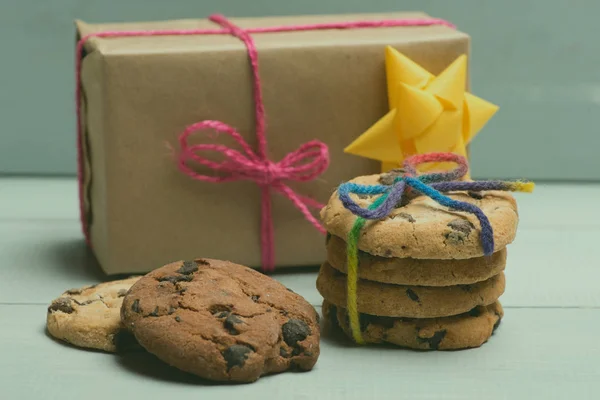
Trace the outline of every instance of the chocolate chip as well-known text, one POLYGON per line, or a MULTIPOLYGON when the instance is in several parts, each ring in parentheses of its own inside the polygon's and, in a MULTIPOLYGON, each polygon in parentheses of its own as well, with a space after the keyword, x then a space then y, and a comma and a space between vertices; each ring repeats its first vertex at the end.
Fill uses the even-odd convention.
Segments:
POLYGON ((280 310, 280 312, 282 315, 287 317, 288 316, 288 312, 285 310, 280 310))
POLYGON ((154 311, 149 314, 148 315, 148 316, 153 317, 157 317, 159 316, 158 312, 159 314, 159 308, 157 305, 154 310, 154 311))
POLYGON ((398 177, 402 177, 405 172, 405 170, 401 168, 396 168, 398 169, 393 169, 389 171, 386 173, 380 175, 379 182, 383 185, 394 185, 394 180, 398 177))
POLYGON ((406 294, 412 301, 419 302, 419 296, 411 289, 406 289, 406 294))
POLYGON ((483 199, 483 195, 480 193, 482 192, 468 191, 468 195, 472 198, 479 200, 483 199))
POLYGON ((239 332, 234 325, 241 324, 243 321, 237 317, 235 314, 228 314, 223 324, 225 328, 230 334, 235 335, 239 334, 239 332))
POLYGON ((117 295, 120 299, 120 297, 124 297, 128 292, 128 290, 126 289, 120 289, 117 293, 117 295))
POLYGON ((450 244, 457 245, 463 244, 466 236, 463 232, 449 232, 444 235, 446 239, 450 244))
POLYGON ((172 306, 170 306, 168 312, 169 315, 173 314, 175 312, 175 308, 172 306))
POLYGON ((175 319, 175 321, 179 323, 180 321, 181 323, 181 318, 178 316, 176 316, 175 319))
POLYGON ((256 303, 257 303, 260 298, 260 296, 258 295, 252 295, 251 298, 252 301, 256 303))
POLYGON ((445 330, 436 331, 432 337, 426 338, 417 337, 417 340, 421 343, 426 343, 428 344, 430 349, 436 350, 438 349, 441 342, 443 340, 447 333, 448 332, 444 329, 445 330))
POLYGON ((309 351, 306 351, 304 354, 305 356, 310 357, 314 354, 313 353, 309 351))
POLYGON ((243 367, 248 357, 248 354, 252 352, 252 349, 247 346, 243 345, 236 344, 231 346, 221 353, 222 354, 227 364, 227 371, 234 367, 243 367))
POLYGON ((463 219, 454 219, 447 224, 447 226, 456 231, 461 232, 467 235, 467 237, 470 233, 473 228, 474 230, 474 226, 470 221, 463 219))
POLYGON ((223 312, 229 312, 231 311, 231 307, 227 305, 219 304, 215 304, 217 305, 213 305, 209 308, 209 312, 214 315, 215 314, 223 312))
POLYGON ((82 290, 80 289, 70 289, 66 291, 66 294, 71 295, 77 295, 82 293, 82 290))
POLYGON ((469 311, 468 314, 469 315, 473 317, 479 317, 481 315, 481 311, 479 307, 475 307, 469 311))
POLYGON ((288 358, 290 355, 291 354, 287 352, 287 350, 282 347, 280 347, 280 356, 286 358, 288 358))
POLYGON ((377 319, 373 316, 368 314, 364 314, 360 313, 359 316, 360 329, 362 332, 366 331, 367 327, 373 322, 377 319))
POLYGON ((131 306, 131 310, 136 313, 141 313, 140 301, 139 299, 135 299, 131 306))
POLYGON ((198 259, 194 260, 195 263, 199 265, 210 265, 210 262, 209 262, 204 259, 198 259))
POLYGON ((310 327, 303 321, 296 319, 291 319, 282 326, 283 340, 290 346, 297 346, 299 341, 305 340, 311 333, 310 327))
POLYGON ((217 314, 217 318, 224 318, 228 316, 229 315, 229 311, 223 311, 217 314))
POLYGON ((194 273, 194 272, 198 271, 198 264, 194 261, 184 261, 182 266, 181 267, 177 272, 177 273, 185 275, 189 275, 194 273))
POLYGON ((48 312, 52 312, 59 311, 69 314, 74 312, 74 310, 72 304, 71 299, 67 298, 57 298, 48 308, 48 312))
POLYGON ((302 349, 298 347, 294 347, 292 351, 292 356, 297 356, 301 354, 303 350, 304 349, 302 349))
POLYGON ((166 276, 158 279, 159 282, 170 282, 174 284, 180 282, 184 282, 182 281, 188 282, 192 281, 193 277, 188 275, 180 275, 178 276, 166 276))
POLYGON ((138 347, 139 345, 133 334, 125 329, 120 329, 117 333, 113 335, 112 342, 115 345, 117 352, 122 352, 138 347))

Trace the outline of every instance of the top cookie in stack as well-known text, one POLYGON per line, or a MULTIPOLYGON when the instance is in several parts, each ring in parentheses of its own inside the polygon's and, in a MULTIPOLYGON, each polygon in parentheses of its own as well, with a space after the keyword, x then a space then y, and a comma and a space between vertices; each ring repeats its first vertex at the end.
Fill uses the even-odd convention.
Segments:
MULTIPOLYGON (((326 207, 321 210, 321 218, 328 232, 327 243, 327 261, 322 265, 316 286, 324 298, 324 313, 358 342, 388 342, 407 347, 423 349, 453 349, 477 347, 486 342, 500 322, 503 311, 498 299, 503 294, 505 286, 504 274, 507 252, 505 247, 515 239, 518 222, 517 204, 512 195, 499 189, 474 192, 454 191, 444 194, 449 199, 476 206, 487 218, 491 227, 493 253, 487 254, 482 242, 481 222, 475 213, 455 210, 413 190, 405 194, 390 212, 381 218, 367 219, 357 235, 357 278, 354 288, 354 304, 359 315, 360 333, 353 332, 346 310, 348 304, 348 244, 346 240, 355 228, 357 217, 340 199, 338 191, 334 193, 326 207)), ((359 186, 393 185, 404 172, 398 169, 388 173, 355 178, 350 183, 359 186)), ((379 194, 359 194, 349 193, 350 199, 363 210, 371 209, 379 194)))

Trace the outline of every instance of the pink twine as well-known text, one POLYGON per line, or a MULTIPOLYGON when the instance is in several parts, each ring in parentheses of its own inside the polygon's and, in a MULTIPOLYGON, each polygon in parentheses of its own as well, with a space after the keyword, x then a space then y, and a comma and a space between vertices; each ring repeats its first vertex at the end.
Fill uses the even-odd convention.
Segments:
POLYGON ((320 209, 323 205, 310 198, 299 195, 283 182, 288 181, 311 181, 324 172, 330 163, 326 144, 316 140, 305 143, 278 162, 272 162, 267 155, 265 113, 258 67, 258 54, 253 40, 250 34, 257 33, 339 29, 442 25, 454 28, 452 24, 444 20, 432 18, 403 19, 298 25, 243 29, 236 26, 221 15, 212 15, 210 20, 220 25, 222 29, 156 30, 138 31, 107 31, 89 34, 79 40, 76 47, 76 77, 77 153, 80 212, 82 228, 87 244, 91 247, 89 228, 85 215, 83 184, 82 142, 83 138, 81 119, 81 66, 83 45, 92 37, 182 36, 189 35, 232 35, 240 39, 246 46, 253 76, 257 147, 256 153, 234 128, 222 122, 207 120, 190 125, 182 133, 179 138, 181 150, 178 166, 181 171, 193 179, 207 182, 218 183, 240 180, 254 181, 261 188, 262 206, 261 231, 262 265, 263 271, 273 271, 275 266, 273 228, 271 209, 271 190, 277 191, 290 200, 293 204, 316 229, 322 233, 326 233, 325 229, 311 213, 309 207, 320 209), (188 145, 188 137, 197 131, 205 128, 209 128, 232 137, 242 148, 242 152, 217 144, 188 145), (210 176, 197 173, 187 165, 185 161, 193 161, 224 174, 219 176, 210 176), (197 154, 201 151, 212 151, 220 153, 225 157, 224 161, 218 162, 211 161, 197 154))

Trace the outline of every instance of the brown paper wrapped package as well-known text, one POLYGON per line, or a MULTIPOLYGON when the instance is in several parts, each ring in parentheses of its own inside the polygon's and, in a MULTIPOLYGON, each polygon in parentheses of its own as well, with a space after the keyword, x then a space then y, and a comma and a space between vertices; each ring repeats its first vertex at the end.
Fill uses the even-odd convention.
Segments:
MULTIPOLYGON (((260 267, 260 189, 252 181, 215 184, 195 181, 179 172, 176 162, 179 135, 187 125, 206 119, 222 121, 236 128, 251 146, 255 146, 252 84, 246 50, 241 40, 223 35, 112 38, 92 38, 86 43, 81 72, 85 205, 93 249, 104 271, 109 274, 146 272, 174 260, 206 257, 229 260, 254 267, 260 267)), ((287 183, 299 193, 324 203, 339 184, 356 176, 380 172, 379 162, 344 154, 343 149, 388 111, 384 59, 385 45, 393 46, 437 75, 459 55, 469 53, 469 35, 441 26, 431 26, 271 33, 253 35, 258 51, 266 114, 268 147, 271 160, 277 161, 307 141, 318 139, 328 144, 331 162, 329 169, 312 183, 287 183)), ((274 193, 272 198, 277 267, 317 265, 325 258, 324 238, 286 198, 274 193)), ((235 19, 231 20, 242 28, 377 19, 428 17, 421 13, 397 13, 393 14, 345 15, 235 19)), ((132 30, 216 28, 209 20, 179 20, 162 22, 116 24, 89 24, 77 21, 78 37, 107 30, 132 30)), ((228 138, 197 134, 198 142, 224 144, 237 148, 228 138)))

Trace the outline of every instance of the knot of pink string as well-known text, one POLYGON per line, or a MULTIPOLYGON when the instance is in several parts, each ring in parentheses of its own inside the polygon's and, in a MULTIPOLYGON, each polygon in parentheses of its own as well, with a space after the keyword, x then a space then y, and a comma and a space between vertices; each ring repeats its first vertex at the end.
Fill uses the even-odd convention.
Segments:
POLYGON ((262 268, 266 271, 272 271, 275 265, 274 254, 273 222, 271 212, 271 202, 270 191, 273 190, 287 197, 312 225, 324 234, 326 230, 312 214, 309 207, 318 209, 324 206, 313 199, 298 194, 286 185, 286 181, 304 182, 313 180, 327 169, 329 162, 328 148, 324 143, 315 140, 306 143, 288 154, 280 162, 273 162, 264 155, 257 154, 234 128, 222 122, 209 120, 189 125, 179 137, 180 151, 178 166, 183 173, 194 179, 207 182, 218 183, 241 180, 253 181, 261 187, 262 205, 261 231, 262 257, 262 268), (202 129, 210 129, 230 136, 240 145, 241 151, 219 144, 189 144, 188 140, 191 135, 202 129), (209 168, 221 174, 215 176, 207 175, 199 173, 189 166, 190 161, 209 168), (219 152, 223 157, 223 161, 213 161, 203 156, 202 152, 219 152))
POLYGON ((262 265, 263 271, 273 271, 275 265, 273 227, 271 212, 271 191, 276 191, 290 200, 293 204, 318 231, 325 234, 325 229, 312 214, 309 208, 322 209, 323 205, 312 199, 298 194, 285 183, 291 181, 301 182, 313 180, 325 171, 330 163, 327 145, 316 140, 305 143, 278 162, 273 162, 268 158, 267 149, 265 114, 258 65, 258 55, 251 33, 264 33, 340 29, 379 28, 387 27, 443 25, 453 28, 452 24, 444 20, 433 18, 415 18, 325 23, 241 29, 221 15, 212 15, 210 20, 220 25, 222 29, 209 29, 122 31, 107 31, 88 34, 79 40, 76 47, 76 101, 78 149, 78 170, 80 213, 83 231, 87 242, 91 247, 90 236, 84 201, 82 148, 83 139, 81 109, 81 65, 83 46, 90 37, 114 38, 121 37, 139 37, 183 35, 232 35, 240 39, 246 46, 252 72, 255 110, 255 128, 257 147, 255 152, 234 128, 220 121, 206 120, 188 126, 179 136, 180 152, 178 162, 179 169, 191 178, 202 181, 216 183, 243 180, 254 181, 261 189, 261 225, 262 265), (231 136, 240 147, 241 151, 219 144, 190 144, 188 140, 192 134, 207 129, 231 136), (201 174, 189 165, 192 161, 219 173, 215 176, 201 174), (213 161, 202 156, 202 152, 218 152, 223 157, 221 161, 213 161))

